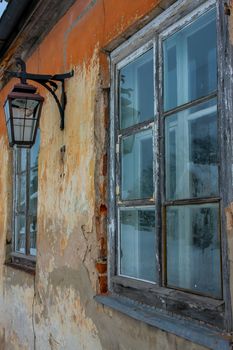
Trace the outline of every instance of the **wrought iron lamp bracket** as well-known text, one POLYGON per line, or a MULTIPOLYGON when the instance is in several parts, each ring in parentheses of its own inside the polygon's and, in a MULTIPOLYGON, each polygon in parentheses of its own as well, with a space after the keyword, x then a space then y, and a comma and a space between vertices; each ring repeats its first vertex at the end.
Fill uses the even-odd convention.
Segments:
POLYGON ((60 129, 63 130, 64 128, 64 115, 66 103, 65 83, 65 79, 71 78, 74 74, 73 70, 67 73, 61 74, 52 75, 32 74, 26 72, 26 63, 20 58, 16 58, 16 66, 22 70, 16 72, 14 71, 6 71, 11 75, 9 76, 15 77, 20 79, 22 84, 26 84, 28 79, 38 83, 47 89, 51 93, 55 100, 59 110, 60 116, 60 129), (61 99, 60 101, 55 92, 57 90, 58 86, 57 82, 61 84, 62 89, 61 94, 61 99))

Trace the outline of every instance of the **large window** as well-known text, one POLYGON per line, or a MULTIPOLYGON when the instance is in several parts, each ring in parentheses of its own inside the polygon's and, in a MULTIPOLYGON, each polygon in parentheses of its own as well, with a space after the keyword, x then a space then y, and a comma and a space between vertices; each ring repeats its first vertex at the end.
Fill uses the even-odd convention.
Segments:
MULTIPOLYGON (((115 256, 111 258, 110 285, 113 291, 164 308, 169 308, 169 303, 159 301, 162 295, 181 300, 195 296, 196 300, 214 300, 217 306, 212 315, 217 315, 217 309, 223 298, 221 244, 221 205, 219 140, 218 136, 219 124, 218 114, 216 9, 213 1, 207 1, 202 7, 168 27, 163 23, 152 33, 151 28, 148 40, 138 47, 133 43, 135 49, 130 51, 126 44, 122 54, 119 49, 112 62, 113 75, 112 98, 111 147, 116 150, 111 155, 111 219, 110 235, 116 233, 113 243, 115 256)), ((189 306, 177 306, 178 312, 189 314, 189 306)), ((203 318, 199 315, 194 315, 199 319, 203 318)))
POLYGON ((20 255, 25 261, 25 258, 33 261, 36 254, 37 217, 38 180, 38 161, 40 137, 39 132, 38 132, 35 144, 29 149, 20 148, 16 147, 14 150, 14 166, 15 170, 14 179, 14 228, 13 251, 12 255, 15 262, 20 262, 20 255))

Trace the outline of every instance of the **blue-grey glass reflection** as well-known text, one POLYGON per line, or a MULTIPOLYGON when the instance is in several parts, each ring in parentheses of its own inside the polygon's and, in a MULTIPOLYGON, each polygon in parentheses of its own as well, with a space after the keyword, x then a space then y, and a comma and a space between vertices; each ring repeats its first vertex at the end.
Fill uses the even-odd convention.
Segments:
POLYGON ((19 154, 20 153, 18 157, 19 157, 20 161, 19 164, 20 168, 20 172, 24 172, 26 171, 27 155, 27 150, 25 149, 18 149, 19 154))
POLYGON ((153 163, 152 140, 152 130, 150 129, 122 138, 121 147, 121 198, 124 200, 138 199, 151 198, 153 197, 153 163))
POLYGON ((37 228, 37 216, 35 215, 36 216, 31 216, 30 225, 30 255, 36 255, 36 244, 37 228))
POLYGON ((38 159, 39 153, 40 137, 40 133, 38 129, 36 140, 35 143, 31 149, 30 150, 30 201, 29 205, 30 209, 30 213, 36 215, 37 209, 38 186, 38 159))
POLYGON ((217 113, 216 98, 209 101, 167 117, 165 120, 165 157, 166 179, 166 199, 173 199, 205 197, 217 196, 218 192, 218 153, 217 130, 217 113))
POLYGON ((120 125, 121 129, 152 119, 154 115, 154 96, 153 73, 153 51, 150 50, 120 70, 119 77, 119 94, 120 96, 119 101, 120 125))
POLYGON ((17 168, 16 179, 16 208, 18 213, 23 213, 25 212, 26 200, 26 174, 27 154, 27 150, 25 149, 18 149, 16 150, 17 154, 17 165, 16 170, 17 168))
POLYGON ((192 23, 168 38, 163 42, 164 58, 164 111, 168 110, 185 103, 207 95, 216 90, 217 81, 216 36, 216 14, 215 10, 211 10, 192 23))
POLYGON ((40 138, 40 129, 38 129, 37 132, 37 134, 35 142, 30 151, 30 166, 31 168, 38 167, 38 158, 39 154, 40 138))
POLYGON ((135 278, 155 282, 155 254, 156 250, 155 235, 155 210, 151 208, 152 209, 124 209, 120 210, 120 274, 135 278))
POLYGON ((26 227, 25 216, 23 215, 16 215, 15 222, 15 249, 17 252, 25 254, 26 240, 26 227))
POLYGON ((218 204, 205 204, 201 205, 191 205, 167 207, 166 220, 166 224, 167 236, 166 240, 167 248, 167 284, 171 287, 175 287, 209 295, 213 297, 220 298, 222 293, 221 286, 221 276, 219 220, 219 208, 218 204))
POLYGON ((17 194, 17 211, 20 213, 24 213, 26 209, 26 174, 21 174, 16 176, 16 186, 18 190, 17 194))
POLYGON ((32 255, 36 255, 36 246, 37 224, 37 213, 38 191, 38 159, 39 155, 40 137, 40 132, 38 129, 35 143, 33 146, 30 150, 30 190, 29 192, 30 194, 29 209, 31 217, 30 222, 30 254, 32 255))

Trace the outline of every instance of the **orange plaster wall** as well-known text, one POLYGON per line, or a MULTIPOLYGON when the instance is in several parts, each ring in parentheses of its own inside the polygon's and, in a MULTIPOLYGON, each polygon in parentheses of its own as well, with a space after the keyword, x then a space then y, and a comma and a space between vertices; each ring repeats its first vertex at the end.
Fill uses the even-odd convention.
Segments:
MULTIPOLYGON (((159 0, 77 0, 67 13, 57 24, 38 47, 27 61, 27 71, 32 73, 51 74, 63 73, 74 68, 74 77, 66 81, 67 105, 64 131, 59 131, 59 116, 56 104, 50 94, 40 86, 38 90, 45 98, 40 125, 41 131, 41 144, 39 156, 39 179, 37 255, 36 277, 4 267, 5 245, 7 235, 11 232, 12 154, 7 145, 6 130, 2 107, 0 113, 0 191, 4 205, 0 205, 0 344, 5 341, 6 349, 53 349, 68 349, 106 350, 115 349, 152 350, 156 349, 171 350, 203 350, 203 348, 170 334, 161 331, 97 304, 93 298, 96 293, 106 291, 106 266, 100 268, 100 259, 106 254, 107 178, 106 166, 107 158, 108 97, 103 88, 108 85, 108 57, 100 51, 130 27, 152 11, 159 4, 159 0), (66 152, 62 158, 60 148, 66 145, 66 152)), ((0 96, 1 107, 15 80, 11 80, 2 90, 0 96)))
POLYGON ((32 56, 28 63, 28 69, 32 66, 35 71, 42 72, 57 73, 58 70, 67 70, 73 65, 77 65, 84 61, 88 61, 93 55, 93 50, 98 43, 99 49, 106 46, 125 31, 133 24, 145 16, 159 4, 160 0, 97 0, 95 1, 87 0, 76 1, 76 2, 59 22, 45 39, 36 52, 32 56))
MULTIPOLYGON (((105 47, 124 32, 133 24, 138 21, 152 11, 159 5, 161 0, 78 0, 55 26, 41 44, 27 61, 27 70, 34 73, 51 74, 67 71, 84 62, 88 65, 93 55, 94 50, 97 46, 100 49, 105 47)), ((9 91, 16 81, 12 80, 1 92, 0 99, 2 106, 9 91)), ((102 71, 108 74, 107 60, 101 55, 100 60, 102 60, 102 71)), ((0 134, 5 131, 5 121, 0 117, 0 134)), ((43 88, 38 85, 39 90, 42 94, 43 88)))
MULTIPOLYGON (((55 26, 27 61, 27 71, 35 73, 48 74, 54 74, 68 71, 74 67, 83 63, 89 64, 94 52, 95 48, 101 49, 105 47, 124 32, 133 24, 138 21, 152 11, 157 6, 159 6, 160 0, 78 0, 55 26)), ((108 80, 108 64, 107 59, 104 54, 100 54, 99 58, 101 62, 101 72, 106 81, 108 80)), ((0 101, 2 107, 8 93, 16 81, 13 79, 1 90, 0 101)), ((3 114, 3 110, 0 111, 0 135, 6 133, 5 122, 3 114)), ((38 86, 38 92, 45 95, 48 93, 40 86, 38 86)))

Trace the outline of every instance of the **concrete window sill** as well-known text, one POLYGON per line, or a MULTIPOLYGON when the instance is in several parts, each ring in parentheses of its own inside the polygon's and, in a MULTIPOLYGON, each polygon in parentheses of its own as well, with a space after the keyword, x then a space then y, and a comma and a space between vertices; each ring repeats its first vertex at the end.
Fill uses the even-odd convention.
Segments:
POLYGON ((17 270, 20 270, 30 274, 34 276, 35 274, 35 268, 25 266, 25 265, 16 264, 16 263, 9 262, 4 264, 6 265, 4 266, 7 266, 17 270))
POLYGON ((127 298, 112 294, 113 295, 98 295, 94 297, 95 300, 105 306, 111 308, 137 320, 144 322, 161 330, 168 332, 192 342, 211 349, 218 350, 230 350, 233 340, 232 336, 217 329, 199 324, 191 320, 185 320, 168 314, 162 311, 160 311, 142 304, 137 303, 127 298))
POLYGON ((32 256, 28 256, 21 254, 13 252, 11 254, 10 260, 7 261, 6 260, 5 265, 15 269, 22 270, 33 275, 35 275, 36 261, 36 257, 32 256))

